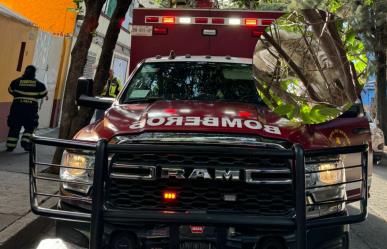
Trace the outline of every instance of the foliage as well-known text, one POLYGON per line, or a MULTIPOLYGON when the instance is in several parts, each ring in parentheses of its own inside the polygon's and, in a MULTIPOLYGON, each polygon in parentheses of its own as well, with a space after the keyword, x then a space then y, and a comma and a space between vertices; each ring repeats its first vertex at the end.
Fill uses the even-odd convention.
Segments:
MULTIPOLYGON (((380 42, 381 37, 377 35, 377 30, 386 25, 387 7, 387 1, 383 0, 295 0, 284 1, 264 0, 253 0, 252 5, 250 0, 232 0, 230 6, 223 6, 224 8, 237 6, 243 8, 251 8, 259 10, 273 9, 293 11, 302 15, 306 14, 301 11, 307 9, 318 9, 333 13, 336 17, 335 28, 338 33, 339 37, 336 37, 338 44, 336 47, 339 49, 343 48, 347 57, 340 65, 349 64, 344 61, 353 63, 353 68, 348 68, 344 70, 353 80, 353 86, 358 94, 366 82, 368 74, 375 72, 375 64, 368 61, 368 54, 382 50, 384 44, 380 42)), ((313 89, 306 89, 292 66, 289 66, 288 60, 283 58, 277 61, 277 70, 276 75, 272 72, 270 75, 262 76, 268 83, 262 84, 263 79, 259 80, 261 86, 258 90, 265 101, 275 112, 294 121, 310 123, 319 123, 336 117, 351 105, 350 99, 338 105, 333 105, 320 100, 312 102, 313 96, 313 89), (297 92, 292 92, 290 86, 299 88, 297 92), (275 80, 270 81, 270 77, 266 76, 277 77, 275 80), (277 87, 272 85, 277 83, 277 87)), ((295 22, 289 24, 289 19, 284 19, 276 23, 285 31, 295 33, 300 27, 294 25, 298 20, 292 20, 295 22)), ((298 68, 299 74, 305 74, 305 65, 294 63, 298 68)), ((345 97, 349 89, 336 89, 333 93, 338 93, 345 97)), ((327 44, 328 40, 319 42, 326 49, 327 44)), ((304 37, 311 37, 305 30, 304 37)), ((293 54, 287 50, 290 58, 293 58, 293 54)), ((276 36, 272 32, 271 36, 276 36)), ((281 42, 276 41, 282 46, 281 42)))
POLYGON ((250 8, 258 10, 280 10, 284 11, 287 10, 287 6, 291 3, 291 0, 263 0, 265 1, 259 0, 233 0, 235 1, 227 2, 223 2, 223 1, 219 4, 221 8, 245 8, 250 9, 250 8))
POLYGON ((368 60, 364 48, 364 44, 349 25, 348 21, 331 16, 326 12, 311 10, 307 11, 294 11, 276 20, 272 26, 266 29, 266 32, 258 43, 254 55, 254 75, 258 85, 258 90, 262 98, 276 113, 296 122, 302 122, 311 124, 324 122, 335 118, 351 106, 364 85, 368 74, 368 60), (349 66, 349 62, 353 63, 354 70, 349 66))
POLYGON ((74 4, 75 2, 76 7, 76 11, 79 13, 83 12, 83 4, 84 0, 73 0, 74 4))

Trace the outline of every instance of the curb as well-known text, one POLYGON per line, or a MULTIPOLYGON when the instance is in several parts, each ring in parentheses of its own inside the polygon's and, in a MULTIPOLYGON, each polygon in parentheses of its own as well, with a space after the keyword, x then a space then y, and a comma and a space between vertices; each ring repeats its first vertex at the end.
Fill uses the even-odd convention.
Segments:
MULTIPOLYGON (((20 218, 5 229, 0 233, 0 248, 2 249, 31 248, 29 246, 43 235, 46 230, 54 225, 55 221, 52 219, 36 215, 30 210, 28 213, 20 218)), ((53 199, 49 199, 45 201, 45 206, 52 207, 56 207, 56 201, 53 199)))

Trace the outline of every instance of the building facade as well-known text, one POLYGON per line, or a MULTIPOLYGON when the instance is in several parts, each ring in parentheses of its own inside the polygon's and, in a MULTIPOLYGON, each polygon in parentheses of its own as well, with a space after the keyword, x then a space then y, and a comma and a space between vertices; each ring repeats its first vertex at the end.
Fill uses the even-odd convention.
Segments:
POLYGON ((38 35, 38 29, 29 20, 0 4, 0 33, 3 34, 2 39, 0 39, 0 114, 0 141, 4 141, 8 133, 7 120, 9 111, 13 98, 8 92, 8 88, 12 80, 21 76, 26 66, 33 63, 34 53, 38 35))

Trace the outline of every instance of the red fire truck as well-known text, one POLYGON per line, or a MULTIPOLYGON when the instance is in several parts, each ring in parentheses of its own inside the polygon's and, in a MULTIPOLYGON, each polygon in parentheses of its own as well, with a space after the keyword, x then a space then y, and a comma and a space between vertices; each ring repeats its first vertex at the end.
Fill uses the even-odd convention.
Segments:
POLYGON ((80 79, 78 89, 78 105, 106 110, 104 117, 79 131, 73 140, 54 139, 35 137, 31 157, 31 196, 32 210, 38 214, 56 218, 58 236, 89 248, 154 248, 221 248, 298 249, 349 248, 349 224, 362 221, 366 218, 371 153, 367 150, 370 143, 369 125, 360 105, 356 105, 337 119, 320 125, 296 125, 270 111, 258 95, 252 75, 252 55, 258 39, 267 26, 284 13, 269 12, 181 9, 135 9, 134 13, 130 69, 131 75, 123 90, 115 101, 92 96, 92 80, 80 79), (56 146, 64 148, 62 164, 50 166, 60 167, 60 179, 41 176, 38 169, 47 165, 38 160, 37 145, 56 146), (59 194, 51 194, 38 189, 38 181, 58 181, 60 186, 59 194), (57 208, 51 209, 41 206, 39 200, 41 196, 59 199, 57 208), (358 214, 349 214, 346 207, 349 202, 361 202, 358 214))

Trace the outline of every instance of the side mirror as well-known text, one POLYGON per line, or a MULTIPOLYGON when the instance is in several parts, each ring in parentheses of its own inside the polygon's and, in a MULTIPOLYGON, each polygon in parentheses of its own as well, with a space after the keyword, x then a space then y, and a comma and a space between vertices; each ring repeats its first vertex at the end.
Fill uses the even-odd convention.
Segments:
POLYGON ((76 102, 78 106, 82 106, 96 109, 105 110, 111 107, 112 104, 114 99, 110 98, 95 97, 93 94, 93 89, 94 81, 91 79, 80 78, 78 81, 76 95, 76 102))
POLYGON ((93 97, 93 86, 94 82, 92 79, 80 78, 79 77, 78 81, 76 93, 76 97, 77 101, 78 101, 81 95, 85 95, 91 97, 93 97))
POLYGON ((361 108, 360 104, 355 104, 351 107, 339 117, 344 118, 355 118, 359 116, 361 112, 362 109, 361 108))

